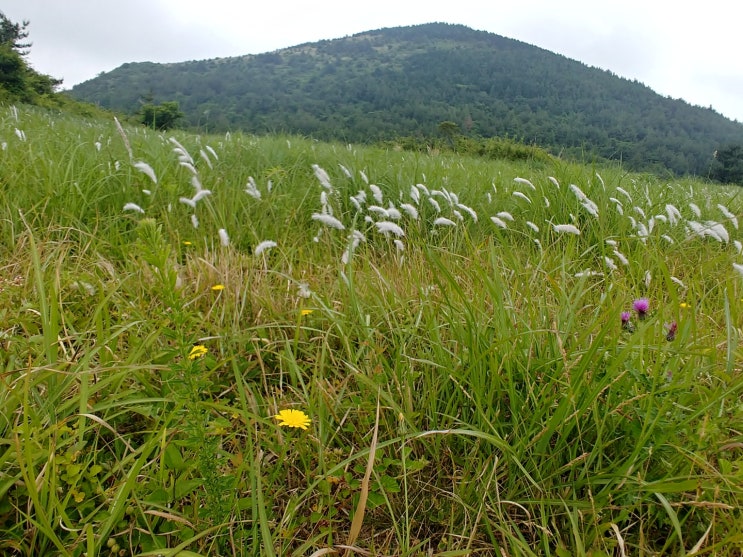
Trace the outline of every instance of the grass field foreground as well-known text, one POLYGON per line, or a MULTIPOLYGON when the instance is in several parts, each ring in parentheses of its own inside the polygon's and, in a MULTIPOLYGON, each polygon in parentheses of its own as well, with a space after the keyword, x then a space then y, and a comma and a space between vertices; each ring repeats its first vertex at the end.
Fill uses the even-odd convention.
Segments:
POLYGON ((743 525, 743 268, 740 190, 686 179, 671 181, 561 161, 518 163, 320 143, 298 137, 200 136, 121 127, 117 121, 88 121, 20 106, 0 107, 0 550, 4 555, 270 555, 686 555, 742 555, 743 525))

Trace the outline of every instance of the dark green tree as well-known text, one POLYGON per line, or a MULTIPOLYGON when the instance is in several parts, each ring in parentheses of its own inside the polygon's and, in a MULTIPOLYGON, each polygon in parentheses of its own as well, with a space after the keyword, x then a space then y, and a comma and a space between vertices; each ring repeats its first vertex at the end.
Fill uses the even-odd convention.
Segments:
POLYGON ((715 162, 712 172, 712 177, 720 182, 725 183, 743 185, 743 144, 728 144, 718 149, 715 153, 715 162))
POLYGON ((28 38, 29 33, 27 29, 29 22, 24 20, 22 23, 14 23, 7 18, 1 11, 0 14, 0 44, 9 47, 23 57, 28 53, 28 49, 32 43, 22 42, 28 38))
POLYGON ((0 97, 7 96, 8 100, 35 103, 42 97, 53 94, 56 87, 60 85, 62 81, 37 72, 30 67, 23 57, 28 54, 31 43, 25 41, 29 34, 27 30, 29 22, 15 23, 9 19, 0 11, 0 97))
POLYGON ((455 140, 456 136, 458 136, 460 132, 460 128, 455 122, 449 121, 443 121, 438 124, 438 130, 441 135, 445 137, 450 147, 454 148, 455 140))
POLYGON ((176 121, 184 116, 180 109, 178 101, 167 101, 159 104, 148 103, 143 105, 140 110, 141 122, 147 126, 159 130, 166 130, 171 128, 175 125, 176 121))

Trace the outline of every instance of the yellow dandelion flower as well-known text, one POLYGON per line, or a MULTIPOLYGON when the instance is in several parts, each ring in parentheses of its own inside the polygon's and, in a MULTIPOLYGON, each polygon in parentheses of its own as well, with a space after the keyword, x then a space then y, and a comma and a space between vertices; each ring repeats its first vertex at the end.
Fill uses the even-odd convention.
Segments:
POLYGON ((190 241, 184 241, 182 242, 184 246, 191 246, 192 244, 192 242, 190 241))
POLYGON ((207 348, 203 345, 195 345, 191 350, 188 356, 189 360, 194 360, 198 358, 203 357, 208 352, 207 348))
POLYGON ((311 309, 302 309, 300 313, 301 313, 301 316, 306 316, 311 314, 315 310, 311 309))
POLYGON ((281 410, 278 414, 273 417, 279 421, 279 426, 284 427, 299 428, 306 430, 311 422, 311 418, 301 410, 288 409, 286 410, 281 410))
POLYGON ((219 291, 224 290, 225 286, 221 284, 217 284, 213 286, 212 285, 211 290, 215 291, 219 291))
POLYGON ((690 306, 689 304, 685 302, 681 302, 679 306, 682 309, 686 309, 690 308, 690 306))

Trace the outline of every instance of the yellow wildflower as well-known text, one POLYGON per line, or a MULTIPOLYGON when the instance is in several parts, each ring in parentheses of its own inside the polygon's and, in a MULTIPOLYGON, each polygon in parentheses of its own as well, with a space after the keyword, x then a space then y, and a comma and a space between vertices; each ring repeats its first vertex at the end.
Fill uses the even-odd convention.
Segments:
POLYGON ((182 242, 184 246, 191 246, 192 244, 192 242, 190 241, 184 241, 182 242))
POLYGON ((306 316, 311 314, 315 310, 311 309, 302 309, 300 313, 301 313, 301 316, 306 316))
POLYGON ((279 421, 279 426, 284 427, 299 428, 306 430, 311 422, 311 418, 301 410, 288 409, 286 410, 281 410, 278 414, 273 417, 279 421))
POLYGON ((221 284, 217 284, 215 285, 210 288, 214 291, 219 291, 224 290, 225 286, 221 284))
POLYGON ((682 309, 686 309, 690 308, 690 306, 689 304, 685 302, 681 302, 679 306, 682 309))
POLYGON ((189 360, 194 360, 198 358, 203 357, 208 352, 207 348, 203 345, 195 345, 191 350, 188 356, 189 360))

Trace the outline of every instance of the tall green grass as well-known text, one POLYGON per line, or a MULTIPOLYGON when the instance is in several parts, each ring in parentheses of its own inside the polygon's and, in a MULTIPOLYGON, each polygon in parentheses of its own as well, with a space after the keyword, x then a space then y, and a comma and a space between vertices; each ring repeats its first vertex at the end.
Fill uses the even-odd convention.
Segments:
POLYGON ((667 183, 651 177, 554 161, 552 167, 327 144, 296 137, 162 135, 131 127, 122 136, 113 122, 90 121, 18 107, 0 108, 0 251, 3 271, 0 286, 0 432, 0 549, 7 555, 323 555, 332 552, 380 555, 739 555, 743 548, 743 423, 741 323, 743 277, 736 273, 741 233, 716 205, 743 217, 739 191, 688 179, 667 183), (400 238, 379 234, 367 206, 375 203, 367 180, 382 190, 384 208, 416 205, 418 220, 402 213, 400 238), (192 172, 179 162, 172 136, 192 155, 201 186, 212 191, 192 208, 178 200, 193 196, 192 172), (288 407, 304 411, 312 420, 308 430, 280 428, 273 416, 288 407), (640 296, 649 299, 650 312, 623 327, 620 315, 640 296), (728 242, 691 232, 689 221, 726 227, 728 242), (322 209, 321 191, 329 211, 347 227, 344 231, 325 227, 312 217, 322 209), (594 217, 568 185, 576 184, 599 210, 594 217), (322 188, 311 165, 327 170, 333 191, 322 188), (365 210, 358 213, 349 198, 366 190, 365 210), (153 167, 157 183, 132 165, 140 160, 153 167), (259 200, 243 191, 252 176, 262 194, 259 200), (512 218, 503 229, 489 219, 505 210, 512 218), (257 256, 253 249, 266 239, 278 244, 257 256), (559 224, 576 225, 581 235, 556 232, 559 224), (189 358, 193 346, 205 346, 206 356, 189 358), (352 246, 351 229, 364 233, 364 241, 352 246), (122 210, 127 202, 139 204, 145 214, 122 210), (415 184, 423 184, 417 205, 410 195, 415 184), (230 245, 220 244, 219 229, 227 230, 230 245), (683 214, 672 224, 669 203, 683 214), (440 215, 456 226, 434 225, 440 215))

